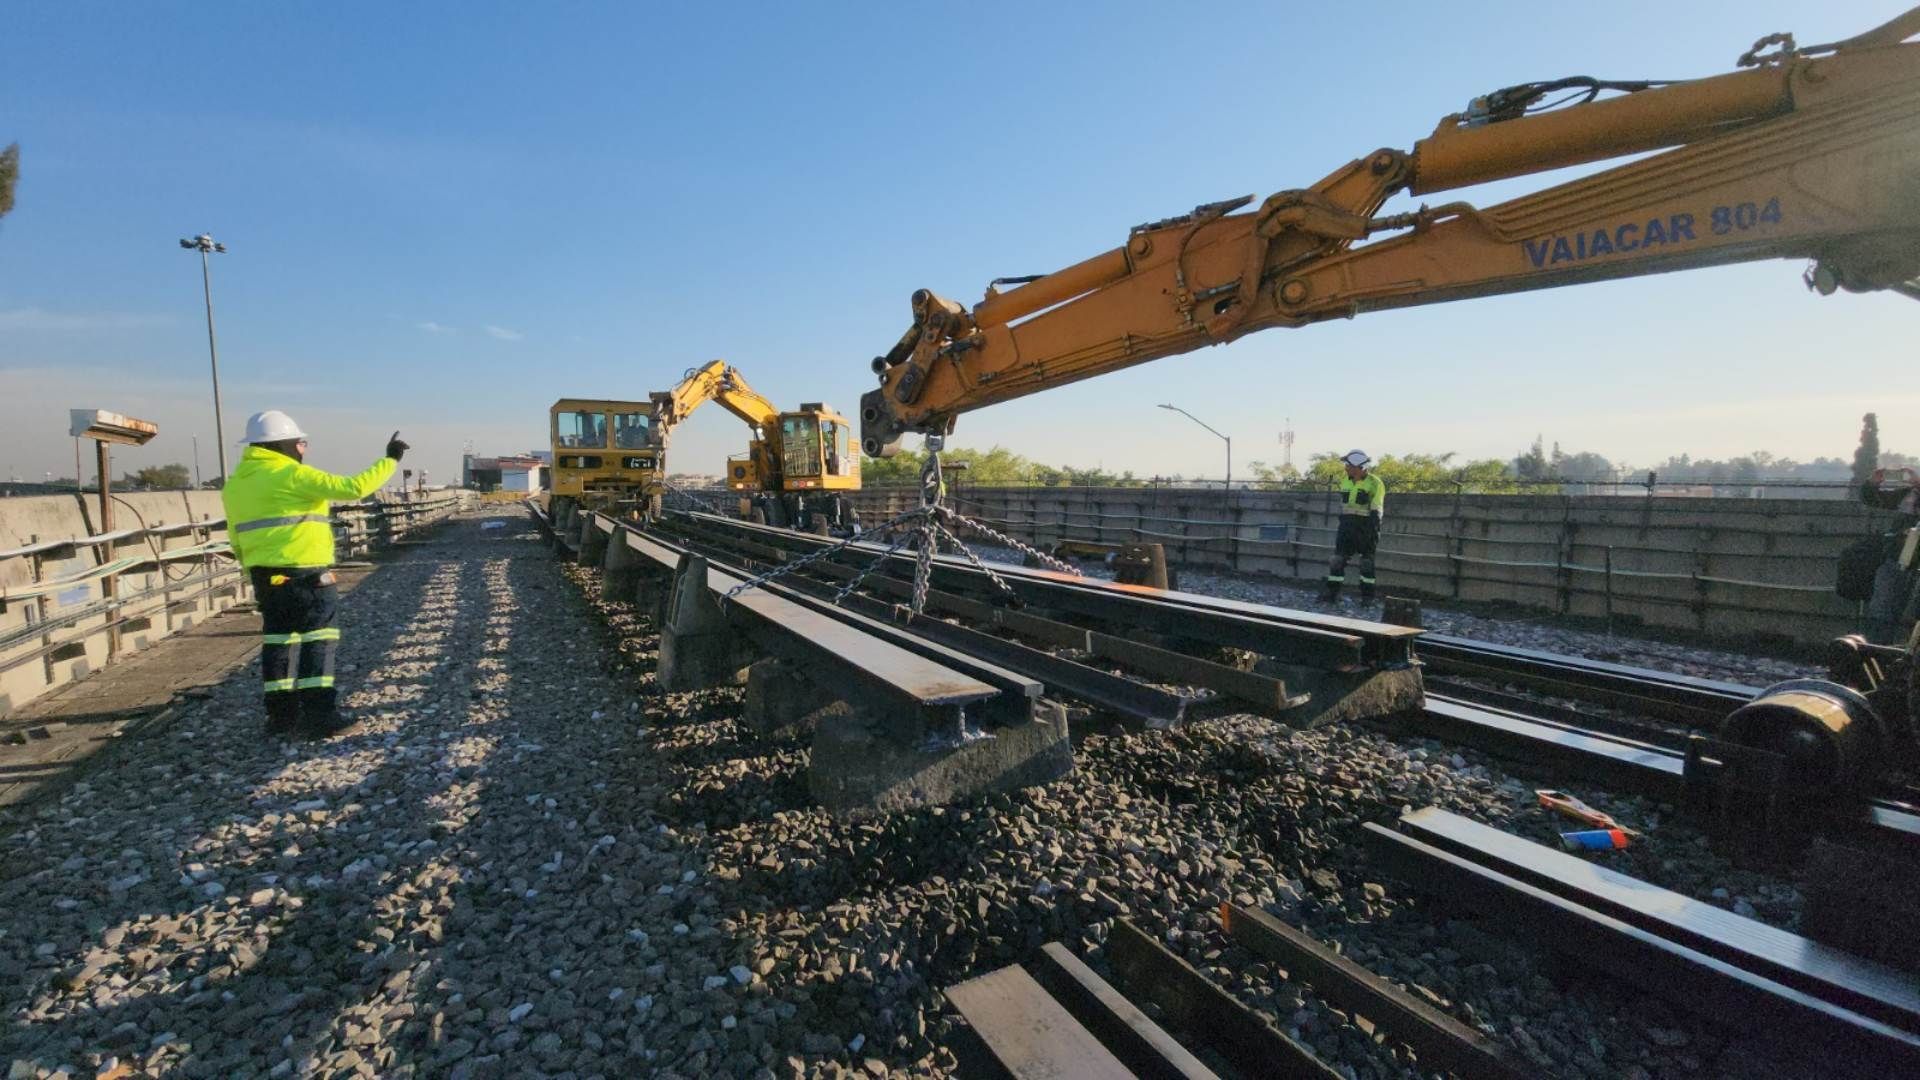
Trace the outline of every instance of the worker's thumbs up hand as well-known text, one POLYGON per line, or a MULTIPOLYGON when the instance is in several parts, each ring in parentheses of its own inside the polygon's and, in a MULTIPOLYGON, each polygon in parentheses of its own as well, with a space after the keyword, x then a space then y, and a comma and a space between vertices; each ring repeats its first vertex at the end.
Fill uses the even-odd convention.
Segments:
POLYGON ((386 447, 385 456, 399 462, 410 446, 400 439, 400 432, 396 429, 386 447))

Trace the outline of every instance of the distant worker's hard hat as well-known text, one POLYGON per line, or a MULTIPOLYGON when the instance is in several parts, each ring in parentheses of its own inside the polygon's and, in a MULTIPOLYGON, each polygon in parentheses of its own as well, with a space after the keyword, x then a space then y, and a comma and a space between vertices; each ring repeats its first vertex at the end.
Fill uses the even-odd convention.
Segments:
POLYGON ((1350 466, 1363 468, 1371 464, 1371 459, 1367 453, 1362 450, 1354 449, 1343 456, 1342 461, 1350 466))
POLYGON ((248 444, 277 442, 307 438, 293 419, 285 413, 277 410, 268 410, 252 415, 248 421, 243 442, 248 444))

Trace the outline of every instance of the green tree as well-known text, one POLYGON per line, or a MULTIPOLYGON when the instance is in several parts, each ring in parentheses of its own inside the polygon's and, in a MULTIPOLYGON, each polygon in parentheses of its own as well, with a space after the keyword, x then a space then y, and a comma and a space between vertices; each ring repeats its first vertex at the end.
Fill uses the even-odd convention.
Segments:
POLYGON ((1003 447, 996 445, 985 451, 969 450, 956 450, 943 452, 943 462, 966 462, 965 476, 967 483, 984 486, 1001 486, 1031 484, 1035 466, 1030 460, 1003 447))
MULTIPOLYGON (((1494 459, 1473 460, 1459 466, 1452 463, 1457 454, 1449 452, 1442 454, 1383 455, 1370 469, 1393 491, 1451 491, 1457 487, 1474 492, 1514 492, 1522 488, 1507 463, 1494 459)), ((1328 452, 1312 456, 1307 478, 1313 487, 1331 487, 1345 475, 1344 464, 1336 453, 1328 452)))
POLYGON ((191 474, 187 465, 176 463, 142 468, 127 478, 132 485, 155 490, 170 490, 191 488, 191 474))
POLYGON ((1852 480, 1855 484, 1862 484, 1869 480, 1873 472, 1879 465, 1880 451, 1877 414, 1870 412, 1864 415, 1860 440, 1853 459, 1852 480))
POLYGON ((0 151, 0 217, 3 217, 13 209, 15 200, 15 191, 19 170, 19 146, 17 142, 0 151))
POLYGON ((1289 463, 1275 467, 1263 461, 1252 461, 1247 466, 1252 474, 1257 488, 1268 490, 1278 490, 1298 484, 1302 478, 1298 469, 1289 463))
MULTIPOLYGON (((959 473, 969 485, 992 486, 1015 486, 1033 483, 1038 466, 1026 458, 1003 447, 996 445, 986 450, 952 448, 942 452, 943 464, 965 463, 965 470, 959 473)), ((925 451, 902 450, 891 458, 865 457, 862 464, 862 484, 875 487, 910 486, 917 484, 925 461, 925 451)))
POLYGON ((1553 463, 1545 451, 1543 437, 1537 435, 1529 450, 1512 461, 1513 470, 1522 480, 1542 480, 1552 475, 1553 463))
POLYGON ((880 487, 901 486, 911 486, 917 482, 924 460, 924 453, 919 451, 902 450, 892 456, 883 458, 865 457, 862 462, 862 482, 864 486, 880 487))

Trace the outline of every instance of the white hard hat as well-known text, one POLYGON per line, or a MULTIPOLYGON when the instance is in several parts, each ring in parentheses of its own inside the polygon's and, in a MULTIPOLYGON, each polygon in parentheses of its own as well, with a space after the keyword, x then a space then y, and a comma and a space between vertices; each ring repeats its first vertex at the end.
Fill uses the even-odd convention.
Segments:
POLYGON ((267 443, 307 438, 293 419, 285 413, 277 410, 268 410, 253 415, 248 419, 245 436, 241 441, 248 444, 267 443))
POLYGON ((1355 467, 1365 467, 1371 464, 1371 459, 1367 453, 1359 449, 1350 450, 1341 460, 1345 463, 1355 467))

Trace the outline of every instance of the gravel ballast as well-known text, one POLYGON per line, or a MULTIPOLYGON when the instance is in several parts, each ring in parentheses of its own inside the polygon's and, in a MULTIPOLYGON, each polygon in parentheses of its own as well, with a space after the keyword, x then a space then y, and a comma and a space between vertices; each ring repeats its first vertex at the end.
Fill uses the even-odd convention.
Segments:
MULTIPOLYGON (((161 732, 105 755, 80 785, 1 819, 0 1065, 19 1075, 91 1074, 110 1061, 177 1075, 693 1076, 951 1075, 953 1017, 938 990, 1061 941, 1096 964, 1113 918, 1128 916, 1353 1077, 1418 1076, 1416 1068, 1353 1021, 1223 939, 1213 913, 1222 900, 1264 905, 1514 1046, 1546 1074, 1589 1077, 1765 1075, 1765 1067, 1687 1015, 1513 947, 1492 927, 1444 918, 1369 867, 1357 839, 1362 821, 1389 821, 1406 806, 1437 805, 1550 842, 1562 824, 1532 805, 1544 777, 1510 776, 1476 753, 1339 726, 1308 732, 1245 715, 1142 736, 1081 734, 1077 773, 1042 789, 848 823, 808 804, 804 740, 756 740, 739 724, 740 690, 661 695, 652 686, 653 628, 622 605, 600 604, 595 572, 557 565, 529 527, 513 517, 504 531, 464 519, 375 572, 344 604, 341 663, 351 705, 369 717, 361 733, 323 745, 270 743, 257 734, 257 674, 244 670, 161 732)), ((1698 897, 1791 926, 1799 898, 1772 879, 1733 870, 1654 804, 1579 793, 1651 834, 1608 864, 1698 897)))

